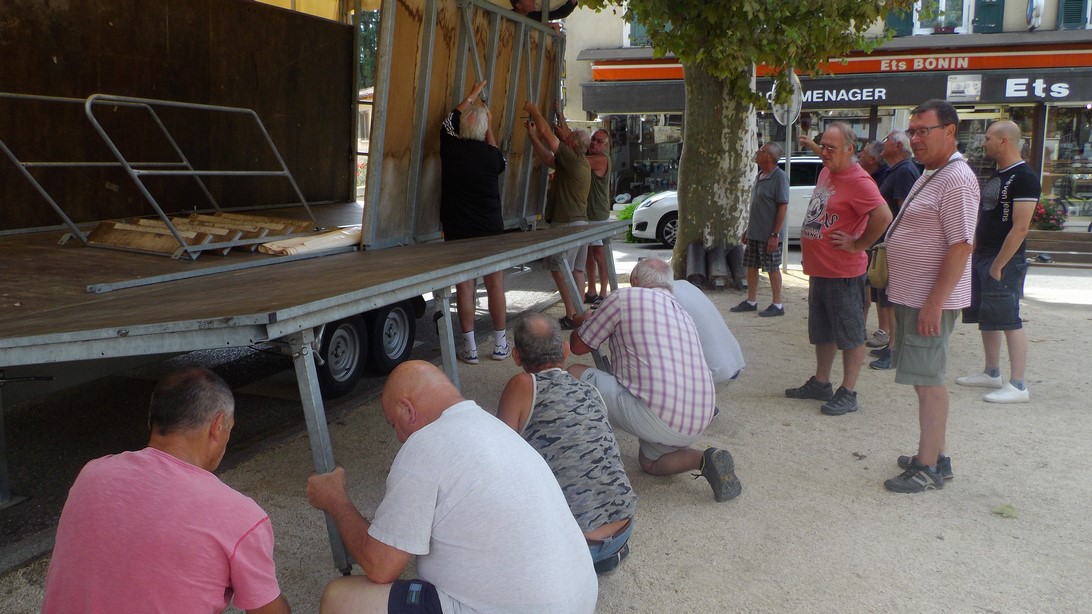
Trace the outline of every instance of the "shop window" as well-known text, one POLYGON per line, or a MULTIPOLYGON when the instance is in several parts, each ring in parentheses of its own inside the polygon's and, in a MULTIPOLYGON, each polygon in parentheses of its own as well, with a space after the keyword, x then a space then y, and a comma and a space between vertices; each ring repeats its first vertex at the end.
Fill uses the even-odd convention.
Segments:
POLYGON ((1064 205, 1071 216, 1092 215, 1092 110, 1082 107, 1048 107, 1044 136, 1042 190, 1044 200, 1056 199, 1064 205))
POLYGON ((918 34, 962 33, 969 32, 968 19, 972 12, 972 0, 918 0, 910 10, 903 12, 893 11, 886 18, 887 27, 895 32, 896 36, 905 36, 918 34))
POLYGON ((1084 29, 1089 27, 1089 0, 1059 0, 1058 5, 1058 30, 1071 29, 1084 29))

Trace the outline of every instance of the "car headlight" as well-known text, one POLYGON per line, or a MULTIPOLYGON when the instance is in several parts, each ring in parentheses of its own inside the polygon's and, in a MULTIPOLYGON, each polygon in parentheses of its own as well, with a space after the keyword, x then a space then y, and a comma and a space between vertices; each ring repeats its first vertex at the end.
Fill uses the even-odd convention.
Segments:
POLYGON ((647 199, 636 208, 637 210, 642 209, 648 208, 652 205, 654 201, 651 199, 647 199))

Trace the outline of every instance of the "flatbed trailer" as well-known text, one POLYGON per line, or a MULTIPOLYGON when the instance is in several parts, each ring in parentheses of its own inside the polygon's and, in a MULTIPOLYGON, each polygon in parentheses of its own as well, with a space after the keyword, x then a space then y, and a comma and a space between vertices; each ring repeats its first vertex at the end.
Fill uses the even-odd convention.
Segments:
MULTIPOLYGON (((442 316, 450 313, 450 287, 459 282, 537 260, 598 240, 610 241, 626 224, 610 222, 538 231, 547 185, 547 169, 536 163, 518 112, 525 99, 550 110, 559 91, 561 37, 553 29, 484 0, 383 0, 378 46, 376 95, 371 122, 367 188, 362 205, 349 201, 357 138, 346 129, 355 123, 359 96, 350 74, 356 29, 241 0, 223 0, 214 12, 200 0, 141 0, 143 14, 165 17, 140 21, 117 14, 111 0, 73 0, 60 7, 0 6, 0 18, 26 25, 26 40, 15 40, 15 60, 0 66, 0 83, 24 84, 11 98, 0 97, 0 138, 8 164, 0 158, 0 289, 0 380, 5 368, 176 353, 278 341, 292 356, 316 472, 334 469, 315 357, 324 328, 434 293, 442 316), (232 248, 203 255, 180 244, 174 258, 90 247, 81 230, 102 219, 157 217, 170 226, 170 212, 194 209, 184 189, 162 189, 146 178, 193 181, 215 209, 256 211, 261 215, 313 220, 316 229, 361 224, 362 242, 352 250, 300 258, 269 256, 232 248), (509 170, 500 178, 505 235, 442 243, 439 215, 439 123, 476 80, 488 80, 487 102, 509 170), (213 113, 180 119, 179 113, 197 110, 258 117, 278 168, 293 169, 292 190, 232 184, 240 175, 284 176, 246 166, 260 157, 240 136, 245 129, 213 113), (166 109, 151 129, 117 124, 128 113, 145 113, 158 104, 166 109), (98 58, 92 68, 67 82, 63 70, 88 56, 98 58), (73 104, 54 105, 87 98, 85 119, 73 104), (45 195, 64 223, 59 223, 40 199, 45 195), (267 203, 297 201, 303 206, 278 208, 267 203), (95 134, 85 128, 96 107, 95 134), (82 239, 58 242, 65 231, 82 239), (138 190, 125 195, 126 176, 138 190), (55 174, 83 168, 57 182, 55 174), (191 62, 193 53, 209 55, 201 62, 191 62), (166 133, 170 148, 156 146, 166 133), (253 79, 268 73, 277 80, 253 79)), ((444 370, 458 386, 452 317, 438 319, 444 370)), ((352 566, 331 519, 326 519, 335 565, 345 573, 352 566)), ((11 501, 0 412, 0 508, 11 501)))

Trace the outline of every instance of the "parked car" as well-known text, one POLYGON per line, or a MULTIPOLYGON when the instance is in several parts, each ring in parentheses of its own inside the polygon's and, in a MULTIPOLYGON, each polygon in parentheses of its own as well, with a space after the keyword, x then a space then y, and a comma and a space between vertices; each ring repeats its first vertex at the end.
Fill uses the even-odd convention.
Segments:
MULTIPOLYGON (((659 241, 669 247, 674 247, 678 229, 678 203, 676 191, 665 191, 649 197, 635 209, 632 220, 632 233, 634 237, 659 241)), ((790 197, 787 215, 788 229, 787 239, 791 243, 798 243, 801 225, 819 173, 822 168, 822 162, 817 156, 793 156, 790 173, 790 197)), ((784 158, 778 164, 784 170, 784 158)))

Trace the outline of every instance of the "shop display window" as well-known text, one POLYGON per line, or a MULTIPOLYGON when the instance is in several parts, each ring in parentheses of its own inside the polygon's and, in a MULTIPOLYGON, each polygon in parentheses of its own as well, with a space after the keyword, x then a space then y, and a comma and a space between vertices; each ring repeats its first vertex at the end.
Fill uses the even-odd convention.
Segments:
POLYGON ((1042 188, 1044 200, 1057 200, 1066 207, 1070 217, 1092 215, 1092 110, 1085 106, 1073 107, 1050 107, 1047 111, 1046 129, 1044 135, 1042 188))

